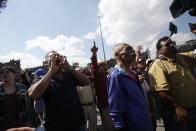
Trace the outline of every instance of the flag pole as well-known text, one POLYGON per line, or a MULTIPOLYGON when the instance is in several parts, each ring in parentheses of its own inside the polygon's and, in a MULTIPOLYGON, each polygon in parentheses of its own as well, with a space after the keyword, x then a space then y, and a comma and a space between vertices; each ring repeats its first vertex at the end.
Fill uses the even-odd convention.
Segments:
POLYGON ((102 42, 102 46, 104 57, 104 61, 106 61, 105 51, 104 46, 103 38, 102 33, 102 29, 101 25, 100 16, 99 17, 99 23, 100 27, 99 25, 100 29, 101 37, 102 42))

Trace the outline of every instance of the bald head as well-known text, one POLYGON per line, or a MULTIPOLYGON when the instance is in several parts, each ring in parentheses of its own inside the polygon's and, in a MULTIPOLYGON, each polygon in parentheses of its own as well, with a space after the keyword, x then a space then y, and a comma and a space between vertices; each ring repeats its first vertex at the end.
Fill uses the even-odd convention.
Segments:
POLYGON ((128 45, 130 44, 124 43, 120 43, 116 45, 113 47, 113 54, 116 60, 117 64, 122 66, 123 65, 127 67, 130 67, 130 64, 134 62, 135 62, 135 55, 136 57, 135 52, 132 47, 133 46, 128 45))
POLYGON ((125 43, 118 43, 120 44, 116 44, 113 48, 113 54, 116 59, 118 57, 120 52, 124 49, 125 46, 131 46, 129 44, 125 43))

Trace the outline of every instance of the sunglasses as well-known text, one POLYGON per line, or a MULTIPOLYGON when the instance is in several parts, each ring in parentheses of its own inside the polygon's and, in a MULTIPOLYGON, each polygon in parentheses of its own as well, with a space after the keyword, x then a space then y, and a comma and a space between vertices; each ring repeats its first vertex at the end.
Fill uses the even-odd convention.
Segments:
POLYGON ((124 51, 120 53, 120 55, 124 55, 124 54, 133 56, 137 55, 135 53, 135 51, 124 51))
POLYGON ((176 45, 175 41, 169 41, 164 45, 167 47, 172 46, 176 46, 176 45))

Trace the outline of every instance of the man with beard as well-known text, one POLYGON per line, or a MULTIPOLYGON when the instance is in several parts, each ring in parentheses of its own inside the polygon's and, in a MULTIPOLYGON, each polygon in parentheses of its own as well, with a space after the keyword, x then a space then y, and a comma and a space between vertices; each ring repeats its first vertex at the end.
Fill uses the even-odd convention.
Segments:
POLYGON ((161 102, 160 107, 161 116, 164 122, 165 128, 166 131, 195 131, 196 129, 196 81, 191 70, 194 67, 196 67, 196 52, 177 53, 176 44, 168 37, 162 37, 157 43, 157 50, 159 53, 158 59, 155 60, 149 71, 149 75, 150 79, 151 87, 153 87, 158 94, 161 102))
POLYGON ((152 131, 152 125, 151 121, 150 114, 147 102, 145 98, 144 93, 139 81, 138 77, 131 71, 130 66, 131 64, 135 62, 135 56, 136 58, 135 52, 132 47, 128 44, 124 43, 121 43, 116 45, 113 49, 113 53, 116 59, 117 64, 109 75, 108 78, 108 86, 107 84, 108 90, 109 112, 115 127, 117 131, 152 131))

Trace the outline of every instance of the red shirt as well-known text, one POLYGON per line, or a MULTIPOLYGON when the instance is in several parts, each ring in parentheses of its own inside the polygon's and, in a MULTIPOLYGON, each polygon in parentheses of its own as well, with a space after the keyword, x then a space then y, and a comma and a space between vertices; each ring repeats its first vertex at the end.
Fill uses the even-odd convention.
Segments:
POLYGON ((102 108, 109 107, 108 102, 107 86, 107 76, 106 74, 102 74, 98 72, 97 58, 96 56, 92 56, 91 58, 92 62, 91 69, 94 81, 94 85, 96 90, 96 95, 98 99, 98 106, 101 106, 102 108))

